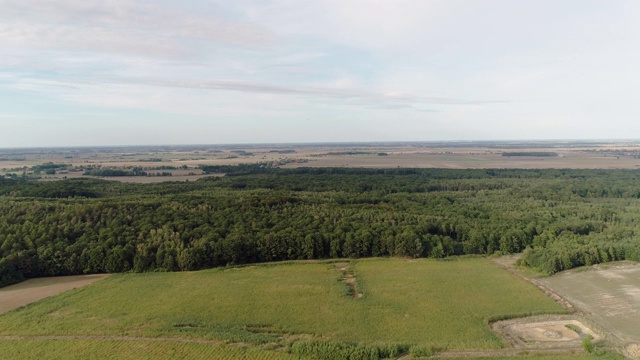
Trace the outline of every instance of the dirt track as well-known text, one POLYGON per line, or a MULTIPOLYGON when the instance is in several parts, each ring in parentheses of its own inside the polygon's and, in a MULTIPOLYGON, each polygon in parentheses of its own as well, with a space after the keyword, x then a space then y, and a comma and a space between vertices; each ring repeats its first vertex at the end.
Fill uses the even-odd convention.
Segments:
POLYGON ((109 276, 108 274, 99 274, 97 275, 82 275, 44 278, 30 279, 15 285, 8 286, 0 289, 0 314, 7 312, 14 309, 60 293, 65 291, 84 286, 109 276))

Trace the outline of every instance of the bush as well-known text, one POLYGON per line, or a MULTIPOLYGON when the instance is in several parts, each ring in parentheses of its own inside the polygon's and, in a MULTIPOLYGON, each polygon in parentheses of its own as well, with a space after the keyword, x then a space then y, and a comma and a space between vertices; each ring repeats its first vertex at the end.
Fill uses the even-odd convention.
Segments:
POLYGON ((417 358, 422 357, 429 357, 433 355, 433 350, 431 349, 416 346, 412 346, 409 350, 410 355, 417 358))
POLYGON ((584 350, 589 353, 593 353, 594 349, 594 346, 592 340, 590 336, 585 336, 582 340, 582 342, 581 343, 584 350))

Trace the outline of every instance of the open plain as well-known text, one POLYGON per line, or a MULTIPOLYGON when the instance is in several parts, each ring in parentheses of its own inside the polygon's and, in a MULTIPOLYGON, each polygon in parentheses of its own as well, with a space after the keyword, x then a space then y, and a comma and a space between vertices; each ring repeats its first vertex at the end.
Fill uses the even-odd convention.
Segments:
POLYGON ((55 180, 90 176, 84 174, 87 168, 114 169, 142 168, 153 175, 162 172, 169 172, 173 176, 123 177, 108 177, 114 180, 133 182, 192 181, 202 177, 200 165, 231 165, 259 163, 282 167, 425 168, 478 169, 486 168, 556 169, 640 169, 640 144, 634 141, 598 142, 582 142, 548 141, 544 142, 493 142, 401 143, 307 144, 221 145, 113 147, 103 148, 66 148, 0 149, 0 174, 31 175, 42 179, 55 180), (53 174, 34 173, 33 167, 47 163, 69 165, 53 174))

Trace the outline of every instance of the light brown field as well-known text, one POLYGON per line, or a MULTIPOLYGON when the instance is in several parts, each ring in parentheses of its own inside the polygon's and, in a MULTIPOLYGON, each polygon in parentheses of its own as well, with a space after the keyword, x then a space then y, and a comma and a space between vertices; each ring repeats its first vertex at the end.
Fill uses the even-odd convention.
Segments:
POLYGON ((584 311, 598 323, 613 333, 624 342, 631 342, 640 343, 640 264, 627 262, 594 267, 587 271, 570 271, 540 280, 544 284, 566 298, 579 308, 584 311))
MULTIPOLYGON (((302 166, 319 167, 350 167, 383 168, 405 167, 416 168, 458 168, 463 169, 486 168, 530 168, 534 169, 549 168, 563 168, 608 169, 621 168, 634 169, 640 167, 640 159, 636 159, 632 156, 614 156, 606 152, 624 149, 632 151, 640 148, 626 145, 618 147, 612 145, 596 149, 590 148, 499 148, 501 149, 470 147, 442 148, 418 147, 346 149, 335 149, 331 151, 370 151, 372 154, 360 155, 334 155, 316 156, 306 153, 297 154, 309 160, 306 164, 289 164, 284 167, 298 167, 302 166), (556 157, 536 157, 520 156, 508 157, 502 156, 502 152, 555 152, 560 155, 556 157), (376 152, 386 152, 388 156, 379 156, 376 152)), ((315 155, 324 153, 317 150, 315 155)))
POLYGON ((56 277, 40 278, 30 279, 20 283, 2 288, 0 288, 0 314, 7 312, 11 310, 37 301, 50 296, 56 295, 62 292, 79 287, 85 286, 109 276, 105 274, 99 274, 97 275, 83 275, 56 277))

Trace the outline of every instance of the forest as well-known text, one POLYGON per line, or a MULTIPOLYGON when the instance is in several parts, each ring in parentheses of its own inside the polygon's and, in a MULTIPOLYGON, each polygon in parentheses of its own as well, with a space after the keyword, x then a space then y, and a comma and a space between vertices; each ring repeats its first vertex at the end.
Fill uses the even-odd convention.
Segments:
POLYGON ((24 179, 0 179, 0 287, 32 277, 113 272, 182 271, 238 264, 298 259, 349 258, 387 256, 444 258, 449 256, 473 254, 484 255, 524 252, 521 263, 549 274, 579 266, 624 259, 640 261, 640 170, 491 169, 475 170, 423 169, 299 168, 286 169, 271 167, 266 163, 236 166, 202 166, 204 172, 227 174, 188 182, 171 182, 139 184, 93 179, 74 179, 46 182, 24 179))

